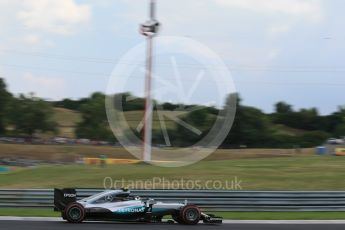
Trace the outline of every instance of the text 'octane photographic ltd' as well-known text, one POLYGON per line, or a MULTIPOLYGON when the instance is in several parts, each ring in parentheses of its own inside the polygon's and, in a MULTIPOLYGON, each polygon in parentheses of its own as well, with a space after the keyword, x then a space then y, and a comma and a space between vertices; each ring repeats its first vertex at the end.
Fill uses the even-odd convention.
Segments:
POLYGON ((153 190, 157 189, 170 190, 227 190, 238 191, 243 190, 243 181, 236 176, 232 178, 227 180, 195 180, 182 178, 178 179, 168 179, 164 177, 154 177, 150 179, 136 180, 121 178, 121 179, 109 177, 105 177, 103 181, 103 186, 105 190, 112 189, 125 188, 130 189, 134 189, 153 190))

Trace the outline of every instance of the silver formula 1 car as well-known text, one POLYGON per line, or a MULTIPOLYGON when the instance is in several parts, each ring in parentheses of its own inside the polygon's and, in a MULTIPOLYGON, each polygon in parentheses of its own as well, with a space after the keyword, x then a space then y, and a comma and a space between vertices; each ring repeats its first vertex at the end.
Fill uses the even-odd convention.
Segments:
POLYGON ((125 189, 117 190, 108 190, 80 200, 77 200, 77 194, 75 189, 54 189, 54 210, 61 212, 63 219, 71 223, 80 223, 86 220, 90 220, 95 221, 99 220, 104 221, 110 221, 153 222, 151 223, 162 222, 163 216, 170 216, 176 222, 180 224, 190 225, 194 225, 200 222, 218 224, 222 223, 222 218, 207 214, 200 211, 199 207, 186 203, 165 203, 156 201, 152 199, 145 199, 131 195, 130 191, 125 189))

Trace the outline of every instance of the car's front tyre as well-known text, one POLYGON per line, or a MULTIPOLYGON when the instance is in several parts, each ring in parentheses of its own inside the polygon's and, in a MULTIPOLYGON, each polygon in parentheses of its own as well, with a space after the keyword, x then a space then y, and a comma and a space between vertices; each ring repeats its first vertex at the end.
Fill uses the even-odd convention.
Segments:
POLYGON ((194 225, 198 224, 201 218, 201 212, 199 208, 197 206, 193 205, 185 205, 180 211, 178 219, 179 220, 178 223, 189 225, 194 225))
POLYGON ((77 203, 70 203, 65 209, 63 215, 69 223, 80 223, 85 219, 85 215, 86 215, 84 207, 81 204, 77 203))

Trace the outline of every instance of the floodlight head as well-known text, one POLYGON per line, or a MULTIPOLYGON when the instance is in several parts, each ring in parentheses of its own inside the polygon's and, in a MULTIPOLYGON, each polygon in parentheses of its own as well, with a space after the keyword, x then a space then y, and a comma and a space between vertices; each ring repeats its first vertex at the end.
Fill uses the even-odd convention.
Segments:
POLYGON ((151 37, 156 35, 157 34, 159 30, 160 24, 158 21, 154 20, 148 20, 150 21, 147 21, 143 24, 141 24, 140 29, 140 33, 145 36, 151 36, 151 37))

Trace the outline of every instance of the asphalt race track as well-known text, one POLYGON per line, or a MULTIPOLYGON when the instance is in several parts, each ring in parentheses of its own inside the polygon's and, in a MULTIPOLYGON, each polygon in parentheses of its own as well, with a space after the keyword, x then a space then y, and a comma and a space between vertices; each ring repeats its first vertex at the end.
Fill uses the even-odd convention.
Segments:
POLYGON ((234 230, 325 230, 323 229, 332 230, 343 230, 345 225, 343 224, 257 224, 253 223, 212 225, 207 225, 201 224, 194 226, 186 226, 175 224, 169 224, 165 223, 159 224, 138 224, 116 223, 97 223, 95 222, 79 224, 69 224, 64 222, 58 221, 24 221, 2 220, 0 223, 0 229, 7 230, 77 230, 138 230, 160 230, 162 229, 166 230, 195 229, 206 230, 210 229, 221 230, 229 229, 234 230))

